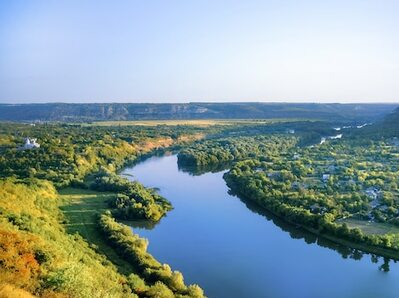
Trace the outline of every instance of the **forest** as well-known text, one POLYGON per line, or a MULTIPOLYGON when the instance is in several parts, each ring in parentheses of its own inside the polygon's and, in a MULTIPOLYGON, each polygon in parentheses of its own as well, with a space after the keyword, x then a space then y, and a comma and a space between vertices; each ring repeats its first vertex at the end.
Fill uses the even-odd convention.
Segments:
POLYGON ((159 263, 146 250, 147 242, 136 235, 125 225, 118 223, 114 219, 140 219, 156 222, 172 208, 171 204, 152 189, 148 189, 138 182, 130 182, 116 175, 116 171, 125 165, 136 161, 148 154, 170 147, 178 147, 204 136, 204 128, 191 126, 177 127, 86 127, 62 124, 30 124, 2 123, 0 130, 0 296, 9 297, 103 297, 203 297, 203 290, 198 286, 185 284, 181 273, 173 270, 166 264, 159 263), (81 225, 81 219, 75 223, 75 218, 61 210, 73 203, 61 197, 72 197, 80 188, 82 193, 90 189, 105 207, 93 212, 89 230, 73 229, 74 225, 81 225), (23 141, 31 137, 35 148, 23 141), (114 260, 125 263, 123 267, 114 260))
POLYGON ((156 222, 169 211, 172 209, 172 205, 164 198, 159 195, 156 191, 146 188, 140 183, 137 181, 131 182, 127 179, 110 172, 108 173, 99 173, 95 175, 95 179, 90 188, 95 190, 104 192, 106 191, 118 193, 117 194, 114 199, 109 202, 109 207, 112 208, 113 216, 122 220, 136 220, 141 219, 156 222))
POLYGON ((225 169, 224 179, 231 191, 272 213, 288 223, 300 226, 316 235, 360 250, 398 259, 399 253, 399 205, 398 176, 399 172, 398 109, 374 124, 364 125, 356 121, 286 120, 258 122, 217 123, 213 125, 161 125, 147 126, 125 125, 94 125, 63 123, 0 123, 0 294, 4 296, 39 297, 205 297, 199 285, 186 285, 183 274, 160 262, 147 252, 148 241, 140 237, 120 221, 135 220, 156 223, 173 208, 172 204, 154 189, 147 188, 138 181, 130 181, 118 174, 120 169, 167 149, 178 153, 178 164, 181 169, 199 175, 208 171, 225 169), (372 233, 369 227, 375 225, 386 228, 386 232, 372 233), (75 216, 84 210, 85 216, 75 216))
POLYGON ((326 139, 308 146, 303 139, 317 130, 282 134, 277 130, 267 135, 250 137, 246 136, 223 138, 198 142, 179 152, 178 158, 182 167, 186 166, 199 168, 210 166, 214 167, 228 163, 229 170, 223 177, 232 191, 242 197, 253 202, 289 222, 339 242, 343 239, 358 248, 395 257, 399 257, 399 235, 393 227, 399 225, 398 159, 399 155, 397 124, 399 109, 387 116, 385 120, 369 126, 337 127, 332 128, 338 133, 344 132, 345 137, 326 139), (366 227, 373 223, 385 225, 390 232, 374 234, 368 232, 366 227))

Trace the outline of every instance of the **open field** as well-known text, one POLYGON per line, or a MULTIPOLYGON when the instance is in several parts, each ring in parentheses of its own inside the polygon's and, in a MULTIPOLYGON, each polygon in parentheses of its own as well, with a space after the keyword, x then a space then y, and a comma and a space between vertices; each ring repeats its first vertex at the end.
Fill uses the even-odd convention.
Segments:
POLYGON ((186 120, 153 120, 121 121, 99 121, 88 123, 80 124, 83 126, 156 126, 160 125, 173 126, 181 125, 198 126, 203 126, 205 127, 217 125, 224 125, 247 124, 264 124, 280 122, 290 122, 304 120, 310 120, 308 119, 286 119, 282 118, 280 119, 236 119, 232 120, 228 119, 216 119, 186 120))
POLYGON ((340 221, 340 223, 345 223, 351 228, 357 228, 361 229, 364 233, 369 234, 377 234, 381 235, 386 234, 395 234, 399 233, 399 227, 387 223, 383 223, 371 222, 365 220, 351 219, 347 219, 340 221))
POLYGON ((116 253, 113 248, 107 245, 97 227, 97 216, 107 209, 108 205, 107 201, 116 194, 105 192, 99 192, 88 190, 69 187, 61 190, 59 192, 62 203, 61 209, 65 216, 67 222, 65 225, 67 231, 71 234, 78 233, 89 243, 95 247, 98 252, 106 256, 112 263, 116 265, 119 271, 124 274, 129 274, 136 271, 133 267, 116 253))

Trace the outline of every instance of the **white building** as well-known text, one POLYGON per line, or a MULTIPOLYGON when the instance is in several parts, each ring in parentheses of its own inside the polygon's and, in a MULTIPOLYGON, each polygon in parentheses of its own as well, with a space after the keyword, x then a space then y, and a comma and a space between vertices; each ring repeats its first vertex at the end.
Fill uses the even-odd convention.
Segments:
POLYGON ((37 139, 35 138, 30 138, 28 137, 24 139, 25 143, 21 149, 26 150, 37 148, 41 147, 39 146, 41 145, 37 143, 37 139))
POLYGON ((322 180, 325 182, 327 182, 329 180, 330 176, 329 174, 323 174, 322 176, 322 180))

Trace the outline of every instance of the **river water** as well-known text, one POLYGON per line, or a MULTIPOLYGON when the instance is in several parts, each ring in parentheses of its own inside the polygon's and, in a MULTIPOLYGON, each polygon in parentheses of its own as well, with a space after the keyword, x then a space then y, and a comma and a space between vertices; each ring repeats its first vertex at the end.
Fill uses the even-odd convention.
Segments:
POLYGON ((182 271, 187 284, 196 283, 202 287, 208 297, 230 298, 239 297, 293 297, 297 298, 362 297, 399 297, 399 264, 344 247, 316 237, 300 229, 287 224, 230 194, 222 176, 224 171, 196 176, 178 169, 176 155, 152 157, 120 173, 130 179, 136 179, 148 187, 159 188, 159 193, 172 202, 174 209, 155 226, 144 226, 140 223, 131 223, 134 232, 149 240, 149 252, 161 262, 170 264, 173 270, 182 271))

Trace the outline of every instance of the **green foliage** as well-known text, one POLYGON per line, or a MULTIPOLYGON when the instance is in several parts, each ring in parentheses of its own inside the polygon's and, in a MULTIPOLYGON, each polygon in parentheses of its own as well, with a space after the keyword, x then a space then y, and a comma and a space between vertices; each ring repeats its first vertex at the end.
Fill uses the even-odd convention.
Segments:
POLYGON ((103 191, 109 191, 118 193, 118 195, 110 201, 110 206, 113 210, 113 213, 117 218, 126 220, 141 219, 152 220, 150 221, 157 222, 164 214, 172 209, 172 205, 166 199, 162 197, 153 190, 147 189, 140 183, 136 181, 132 182, 115 174, 103 172, 97 175, 94 182, 91 186, 92 189, 103 191))
MULTIPOLYGON (((387 138, 392 138, 390 137, 399 138, 399 106, 396 109, 384 117, 383 121, 379 121, 372 125, 367 126, 361 130, 353 132, 353 137, 360 138, 366 138, 364 137, 376 139, 387 138)), ((395 139, 395 143, 397 143, 397 139, 395 139)))
POLYGON ((115 214, 119 213, 120 218, 139 218, 155 221, 159 220, 171 207, 170 203, 153 191, 144 187, 139 182, 130 182, 113 174, 117 169, 143 155, 156 149, 190 141, 202 135, 202 128, 188 127, 159 127, 155 128, 137 127, 84 127, 60 124, 38 124, 34 126, 22 124, 0 124, 0 293, 12 293, 8 296, 31 297, 29 293, 39 296, 50 297, 165 297, 172 291, 178 296, 198 297, 196 287, 185 287, 181 274, 171 271, 169 267, 161 266, 146 250, 147 242, 142 239, 130 239, 130 230, 126 227, 121 230, 119 236, 138 250, 137 263, 128 264, 107 242, 114 243, 98 232, 96 213, 107 207, 106 200, 110 200, 115 214), (66 205, 66 201, 82 195, 96 199, 91 204, 91 209, 98 207, 95 211, 77 213, 71 206, 62 206, 65 212, 69 212, 67 220, 60 211, 60 204, 66 205), (118 190, 119 194, 107 193, 101 194, 88 190, 87 181, 93 180, 93 172, 109 173, 97 175, 94 185, 102 190, 118 190), (24 136, 37 138, 41 146, 35 149, 21 150, 24 136), (69 185, 82 188, 79 193, 70 188, 62 190, 63 195, 59 196, 54 186, 59 188, 69 185), (138 264, 153 265, 147 268, 134 267, 138 264), (96 220, 90 225, 93 216, 96 220))
MULTIPOLYGON (((121 255, 138 268, 139 275, 143 277, 148 283, 156 283, 146 291, 147 296, 156 297, 173 297, 174 293, 185 297, 203 297, 203 295, 198 287, 187 287, 184 283, 183 277, 181 273, 177 271, 172 271, 170 267, 166 264, 162 265, 156 260, 146 251, 148 243, 146 240, 133 233, 130 228, 122 224, 118 223, 112 218, 111 214, 107 212, 100 216, 99 223, 99 227, 109 241, 121 255)), ((135 276, 131 276, 129 279, 135 288, 141 283, 137 281, 135 276)))
MULTIPOLYGON (((11 291, 29 297, 26 291, 38 296, 57 297, 203 297, 202 289, 195 285, 186 286, 182 274, 159 262, 146 251, 148 242, 134 234, 129 228, 116 222, 112 216, 121 219, 142 219, 156 222, 172 208, 167 200, 138 182, 131 182, 114 174, 118 168, 156 149, 195 139, 194 135, 208 134, 209 139, 184 148, 179 155, 179 166, 217 169, 226 165, 232 168, 225 176, 225 180, 233 191, 253 201, 290 222, 304 226, 314 232, 397 252, 399 248, 399 237, 393 228, 384 233, 367 233, 363 228, 355 228, 348 219, 365 220, 388 226, 399 225, 398 157, 399 151, 395 139, 388 139, 382 134, 370 139, 357 135, 352 139, 327 142, 321 146, 302 147, 334 133, 331 122, 303 122, 257 123, 208 127, 173 126, 142 127, 130 126, 96 126, 53 124, 0 124, 0 227, 0 291, 11 291), (91 205, 99 210, 71 215, 68 223, 59 209, 60 199, 54 186, 61 188, 69 185, 88 189, 87 181, 92 181, 92 188, 106 193, 102 195, 86 189, 87 196, 95 196, 98 200, 91 205), (37 138, 42 147, 30 150, 20 150, 24 136, 37 138), (97 219, 96 214, 108 207, 112 210, 97 219), (67 234, 64 222, 68 228, 81 234, 67 234), (373 190, 378 198, 372 198, 368 190, 373 190), (295 134, 286 133, 295 128, 295 134)), ((396 131, 391 124, 396 122, 395 114, 383 123, 388 132, 396 131)), ((295 111, 284 111, 291 115, 299 115, 295 111)), ((334 114, 323 114, 321 118, 329 118, 334 114)), ((257 106, 262 113, 266 113, 263 106, 257 106)), ((78 209, 64 208, 72 213, 78 209)), ((365 135, 373 131, 364 129, 365 135)))
POLYGON ((235 192, 265 208, 290 222, 304 226, 318 233, 328 234, 355 242, 391 249, 399 250, 399 235, 370 235, 357 228, 350 228, 345 224, 340 224, 344 219, 349 217, 378 222, 397 224, 399 201, 397 185, 397 177, 399 166, 397 157, 399 153, 399 148, 383 141, 367 141, 341 140, 328 142, 322 145, 302 148, 292 148, 287 152, 281 152, 269 155, 266 161, 263 155, 237 162, 224 177, 229 187, 235 192))
POLYGON ((0 135, 4 141, 0 141, 0 178, 13 176, 23 179, 33 177, 52 181, 59 188, 70 185, 75 186, 84 186, 83 179, 89 174, 97 171, 102 168, 114 171, 129 162, 136 160, 138 156, 160 147, 168 146, 190 138, 186 136, 201 132, 205 129, 187 126, 169 127, 104 127, 82 127, 74 125, 46 124, 29 125, 0 123, 0 135), (40 148, 22 150, 24 137, 37 137, 40 148))
POLYGON ((118 272, 114 266, 107 262, 105 257, 95 252, 80 236, 67 234, 60 222, 62 215, 58 208, 58 195, 51 183, 38 180, 32 180, 26 183, 9 179, 0 182, 0 265, 0 284, 6 283, 17 288, 22 288, 38 296, 65 297, 134 297, 125 277, 118 272))
POLYGON ((243 159, 248 157, 263 156, 266 158, 271 155, 275 155, 279 152, 286 151, 290 148, 295 145, 296 138, 283 136, 258 136, 256 137, 225 138, 221 139, 205 141, 195 144, 188 148, 180 151, 178 155, 178 161, 180 166, 190 166, 201 167, 221 164, 243 159))

